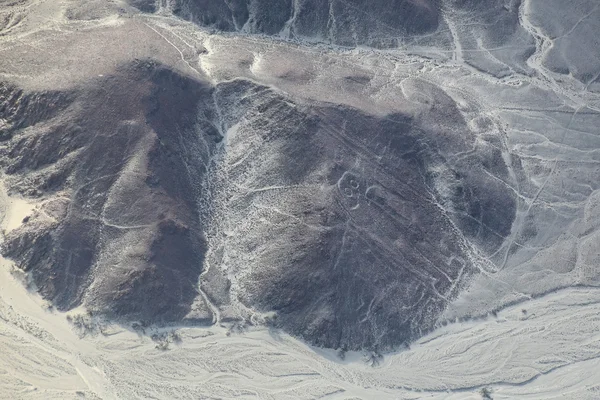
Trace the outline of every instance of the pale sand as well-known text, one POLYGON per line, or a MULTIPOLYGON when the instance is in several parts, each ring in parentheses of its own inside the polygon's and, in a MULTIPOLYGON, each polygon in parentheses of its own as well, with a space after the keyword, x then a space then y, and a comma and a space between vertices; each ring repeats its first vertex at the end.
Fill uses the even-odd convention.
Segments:
POLYGON ((0 215, 1 221, 0 226, 5 233, 7 233, 17 228, 22 225, 23 219, 32 214, 36 207, 36 203, 18 196, 9 196, 4 183, 0 180, 0 215))

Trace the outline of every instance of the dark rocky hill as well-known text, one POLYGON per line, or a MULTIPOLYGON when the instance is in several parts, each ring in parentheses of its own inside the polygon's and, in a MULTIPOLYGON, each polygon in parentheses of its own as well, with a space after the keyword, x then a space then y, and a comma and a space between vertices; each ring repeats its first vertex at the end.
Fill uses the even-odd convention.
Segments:
MULTIPOLYGON (((431 329, 443 308, 476 270, 474 260, 493 254, 509 233, 516 210, 516 198, 501 182, 511 180, 501 154, 503 145, 492 137, 476 140, 451 98, 435 86, 415 80, 415 88, 435 101, 413 115, 374 116, 346 107, 323 103, 295 104, 293 99, 244 79, 211 86, 146 60, 121 66, 114 74, 92 80, 70 92, 29 93, 4 85, 1 104, 9 122, 3 130, 2 162, 11 190, 44 200, 44 206, 20 228, 8 234, 2 253, 30 273, 41 294, 63 311, 85 303, 90 309, 121 320, 161 322, 213 320, 208 303, 198 307, 198 278, 208 265, 228 271, 228 278, 212 272, 201 281, 209 302, 219 309, 235 303, 263 312, 275 312, 277 326, 314 344, 337 348, 393 348, 431 329), (205 259, 210 239, 210 260, 205 259)), ((229 318, 245 318, 242 313, 231 311, 229 318)))

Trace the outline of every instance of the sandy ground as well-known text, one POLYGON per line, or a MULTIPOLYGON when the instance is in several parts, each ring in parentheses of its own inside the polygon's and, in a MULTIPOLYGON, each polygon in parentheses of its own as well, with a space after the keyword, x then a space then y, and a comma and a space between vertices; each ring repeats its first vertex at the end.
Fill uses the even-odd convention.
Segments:
POLYGON ((105 327, 104 333, 80 338, 62 314, 48 310, 43 301, 27 291, 10 273, 10 264, 3 260, 0 278, 0 399, 57 399, 80 398, 122 399, 253 398, 278 399, 349 398, 410 399, 479 399, 481 387, 490 388, 495 399, 547 399, 560 398, 595 399, 600 393, 600 292, 582 289, 560 292, 527 304, 526 313, 519 307, 501 312, 497 319, 451 325, 423 339, 409 350, 385 357, 379 366, 368 366, 362 354, 348 354, 343 362, 331 351, 313 349, 286 335, 273 333, 262 329, 231 335, 221 328, 182 328, 177 330, 181 342, 161 351, 149 337, 118 327, 105 327))
POLYGON ((7 233, 19 227, 27 216, 31 215, 35 207, 35 203, 20 197, 9 197, 6 192, 5 184, 0 182, 0 226, 2 230, 7 233))
MULTIPOLYGON (((9 261, 2 259, 0 263, 0 399, 150 399, 203 399, 207 398, 288 399, 480 399, 482 388, 489 388, 494 399, 598 399, 600 392, 600 290, 583 288, 565 290, 506 309, 486 319, 451 324, 423 338, 409 350, 386 356, 375 366, 368 363, 364 354, 348 353, 343 362, 334 351, 312 348, 289 336, 262 328, 231 334, 223 327, 195 328, 147 329, 144 334, 117 326, 102 326, 85 336, 68 321, 65 314, 54 311, 37 295, 25 288, 9 261), (168 350, 159 349, 152 334, 164 334, 168 350)), ((32 209, 33 205, 4 195, 5 229, 11 229, 32 209)), ((69 314, 75 316, 83 311, 77 310, 69 314)))

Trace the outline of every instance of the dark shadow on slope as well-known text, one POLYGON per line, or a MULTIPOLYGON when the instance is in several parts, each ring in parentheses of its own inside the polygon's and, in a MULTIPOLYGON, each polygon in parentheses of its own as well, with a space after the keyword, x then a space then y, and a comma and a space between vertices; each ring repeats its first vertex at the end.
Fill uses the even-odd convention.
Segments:
POLYGON ((266 87, 242 80, 219 84, 215 89, 146 60, 122 67, 111 76, 96 79, 78 90, 57 117, 29 126, 21 124, 7 131, 10 138, 0 150, 10 189, 45 199, 44 206, 22 227, 9 233, 2 252, 31 274, 41 294, 63 311, 84 303, 91 311, 119 319, 159 322, 211 322, 210 310, 189 316, 193 302, 198 299, 197 285, 207 249, 203 231, 216 232, 211 272, 221 267, 237 277, 236 299, 228 299, 231 286, 218 272, 206 276, 205 286, 219 281, 219 297, 211 298, 219 308, 240 300, 251 309, 277 313, 275 325, 313 344, 333 348, 390 350, 431 330, 447 302, 460 291, 477 270, 472 263, 473 253, 492 254, 510 233, 517 202, 503 182, 511 180, 501 154, 502 144, 471 132, 453 100, 440 89, 421 81, 414 88, 431 100, 415 115, 372 116, 355 109, 328 104, 299 104, 266 87), (222 138, 213 124, 216 113, 214 99, 224 128, 232 128, 218 158, 220 181, 206 189, 207 165, 222 138), (214 213, 204 222, 198 201, 213 202, 214 213))
MULTIPOLYGON (((440 0, 434 0, 254 0, 174 0, 173 5, 174 14, 191 21, 199 25, 225 31, 235 31, 244 30, 253 33, 299 37, 347 46, 363 45, 372 45, 378 47, 387 47, 397 45, 395 40, 404 36, 419 35, 434 32, 438 27, 440 16, 440 0)), ((136 1, 130 3, 144 11, 148 9, 147 4, 136 1)))
MULTIPOLYGON (((205 246, 197 203, 206 160, 218 134, 207 120, 212 112, 202 113, 213 97, 210 86, 182 76, 151 61, 143 60, 122 67, 112 75, 90 82, 76 93, 74 101, 65 105, 60 117, 39 126, 13 130, 14 137, 3 150, 10 187, 25 194, 35 193, 48 200, 43 210, 22 228, 10 233, 3 247, 3 254, 15 260, 18 266, 30 272, 41 294, 62 310, 72 309, 84 301, 91 310, 121 318, 158 321, 179 320, 184 317, 197 294, 196 283, 201 272, 205 246)), ((44 108, 48 103, 40 101, 37 107, 44 108)))
POLYGON ((498 248, 509 233, 516 210, 515 197, 485 171, 508 180, 508 172, 493 150, 468 156, 475 140, 453 101, 438 89, 423 87, 437 104, 416 117, 398 114, 381 117, 370 116, 355 109, 329 105, 295 106, 287 99, 268 89, 243 80, 218 85, 217 98, 223 114, 236 110, 227 125, 239 124, 227 150, 232 157, 225 166, 231 186, 226 209, 227 226, 231 229, 223 243, 231 268, 239 268, 242 301, 252 307, 277 313, 276 325, 316 345, 335 348, 390 350, 421 335, 434 327, 436 319, 446 305, 476 271, 470 260, 474 251, 491 252, 498 248), (457 161, 452 156, 468 153, 457 161))

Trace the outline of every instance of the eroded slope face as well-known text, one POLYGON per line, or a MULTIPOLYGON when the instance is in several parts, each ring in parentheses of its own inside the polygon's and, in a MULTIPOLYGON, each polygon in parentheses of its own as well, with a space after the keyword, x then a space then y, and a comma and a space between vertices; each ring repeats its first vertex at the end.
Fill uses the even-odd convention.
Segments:
POLYGON ((329 347, 391 349, 433 328, 440 313, 510 233, 516 210, 515 196, 504 187, 511 182, 498 133, 483 134, 468 127, 455 102, 436 86, 417 79, 406 80, 403 87, 409 101, 419 105, 417 113, 373 116, 352 108, 320 103, 296 103, 294 99, 247 80, 236 80, 211 87, 144 60, 121 68, 110 76, 96 78, 72 92, 26 94, 8 86, 3 89, 3 106, 7 117, 3 131, 3 159, 10 189, 42 199, 41 209, 20 228, 8 234, 3 252, 31 274, 41 293, 63 311, 84 303, 89 309, 129 320, 169 321, 249 318, 255 312, 274 313, 278 326, 315 344, 329 347), (212 311, 199 291, 206 292, 212 311), (197 286, 201 271, 208 271, 197 286))
POLYGON ((178 320, 186 315, 196 295, 195 283, 201 271, 205 244, 196 202, 204 169, 216 131, 206 120, 204 100, 212 101, 210 89, 201 83, 182 77, 149 61, 130 64, 111 76, 101 77, 68 94, 45 93, 25 95, 14 89, 5 89, 2 100, 10 116, 3 132, 2 160, 10 190, 43 199, 42 208, 18 230, 10 232, 3 246, 3 252, 31 275, 40 292, 62 310, 70 309, 84 302, 91 309, 117 316, 155 320, 178 320), (62 112, 39 116, 34 110, 62 108, 62 112))
MULTIPOLYGON (((201 25, 227 31, 241 31, 281 36, 289 38, 302 37, 310 40, 323 41, 348 46, 353 46, 363 44, 379 46, 397 45, 397 39, 404 35, 417 35, 430 33, 437 29, 440 17, 440 2, 436 0, 323 0, 177 0, 167 4, 171 11, 177 15, 201 25)), ((150 2, 144 3, 136 0, 133 5, 148 10, 150 2)))
MULTIPOLYGON (((298 106, 269 89, 241 80, 217 86, 216 99, 227 130, 225 152, 214 177, 225 189, 216 196, 215 212, 220 228, 211 240, 210 265, 223 269, 232 281, 233 300, 264 312, 276 311, 277 325, 316 344, 327 347, 391 349, 432 329, 441 311, 476 270, 475 264, 496 250, 510 231, 516 208, 515 196, 506 190, 501 180, 510 180, 498 144, 470 131, 453 101, 440 90, 421 81, 411 82, 414 90, 432 101, 419 115, 370 116, 354 109, 328 105, 298 106)), ((209 276, 203 286, 211 297, 219 300, 209 276)))

